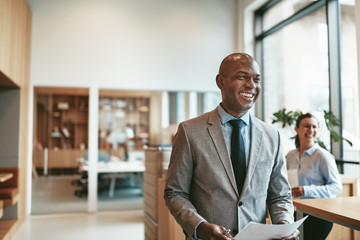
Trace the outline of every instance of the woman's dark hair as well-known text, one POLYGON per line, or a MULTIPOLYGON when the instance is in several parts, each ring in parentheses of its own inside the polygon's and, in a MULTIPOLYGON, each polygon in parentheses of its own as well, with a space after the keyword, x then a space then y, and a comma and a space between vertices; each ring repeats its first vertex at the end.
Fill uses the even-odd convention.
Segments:
MULTIPOLYGON (((309 113, 305 113, 307 114, 303 114, 298 117, 296 121, 296 127, 298 128, 300 127, 300 123, 302 119, 307 118, 313 118, 317 120, 318 121, 316 117, 313 115, 309 113)), ((295 137, 295 142, 296 148, 299 148, 300 146, 300 142, 299 137, 297 134, 295 137)))

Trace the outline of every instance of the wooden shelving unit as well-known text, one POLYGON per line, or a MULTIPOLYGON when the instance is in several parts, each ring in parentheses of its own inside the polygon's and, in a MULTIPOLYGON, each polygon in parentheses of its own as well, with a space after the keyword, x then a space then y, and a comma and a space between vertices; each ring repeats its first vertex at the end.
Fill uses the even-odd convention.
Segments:
POLYGON ((102 149, 107 136, 112 132, 117 131, 129 132, 132 134, 127 134, 127 141, 130 151, 134 151, 143 150, 143 145, 148 145, 149 139, 149 135, 150 121, 149 117, 150 107, 150 97, 142 96, 131 96, 119 94, 115 96, 100 96, 99 109, 100 118, 99 123, 100 138, 99 141, 100 147, 102 149))
POLYGON ((75 168, 78 166, 76 159, 82 157, 87 150, 88 140, 88 112, 89 104, 88 89, 51 88, 35 88, 35 118, 34 122, 35 136, 35 147, 33 155, 33 161, 36 168, 44 168, 44 161, 46 153, 44 149, 48 149, 47 155, 49 168, 75 168))
POLYGON ((53 102, 52 108, 50 111, 51 117, 49 120, 51 125, 49 129, 51 138, 49 148, 52 149, 56 147, 64 149, 72 149, 87 148, 88 136, 88 96, 72 96, 54 95, 52 96, 48 96, 48 98, 53 98, 48 102, 53 102))

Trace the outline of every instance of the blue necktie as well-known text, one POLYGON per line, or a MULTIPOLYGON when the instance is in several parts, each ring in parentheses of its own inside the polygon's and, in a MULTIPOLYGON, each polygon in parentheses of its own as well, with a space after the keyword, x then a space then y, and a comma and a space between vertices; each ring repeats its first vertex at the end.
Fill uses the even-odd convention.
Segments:
POLYGON ((232 125, 233 129, 231 137, 231 159, 234 173, 239 193, 240 196, 241 194, 246 175, 246 159, 244 142, 243 138, 241 134, 241 128, 244 124, 244 121, 241 119, 235 119, 228 122, 232 125))

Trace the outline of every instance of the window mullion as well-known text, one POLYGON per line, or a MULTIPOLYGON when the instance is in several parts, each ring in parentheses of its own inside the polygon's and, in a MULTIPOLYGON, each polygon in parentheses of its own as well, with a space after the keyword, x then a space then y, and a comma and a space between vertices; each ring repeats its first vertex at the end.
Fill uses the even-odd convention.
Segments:
MULTIPOLYGON (((340 57, 340 47, 339 24, 339 5, 338 0, 327 0, 327 14, 328 32, 329 72, 329 86, 330 96, 329 100, 330 105, 330 109, 336 117, 340 119, 340 126, 333 129, 342 137, 342 117, 341 90, 340 57)), ((343 150, 342 141, 338 142, 331 141, 331 151, 336 159, 342 159, 343 154, 343 150)))

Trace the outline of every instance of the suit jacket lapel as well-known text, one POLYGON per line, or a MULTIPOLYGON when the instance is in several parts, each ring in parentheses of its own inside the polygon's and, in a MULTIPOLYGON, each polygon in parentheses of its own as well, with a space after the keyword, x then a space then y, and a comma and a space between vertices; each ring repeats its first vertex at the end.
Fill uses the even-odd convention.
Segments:
POLYGON ((208 125, 208 129, 209 133, 214 145, 220 159, 224 167, 226 173, 230 181, 233 188, 237 193, 237 188, 234 174, 232 169, 230 157, 227 151, 227 149, 223 134, 219 117, 217 107, 216 109, 209 113, 208 125))
POLYGON ((251 141, 250 145, 250 149, 248 165, 247 174, 243 189, 243 193, 247 190, 250 183, 252 177, 255 171, 258 160, 260 156, 262 144, 263 134, 257 123, 257 119, 252 117, 251 119, 250 140, 251 141))

